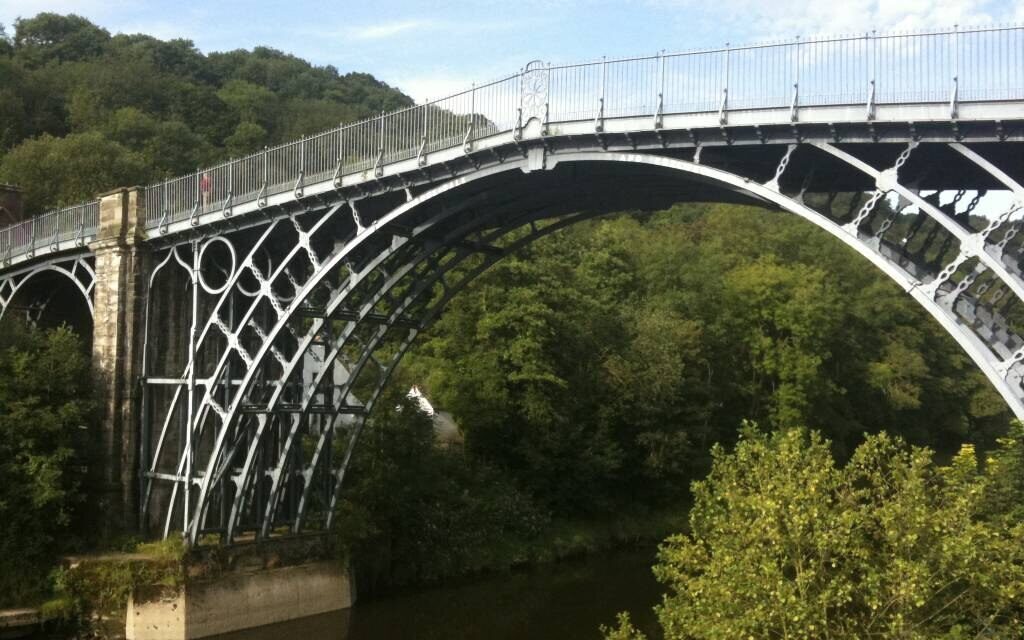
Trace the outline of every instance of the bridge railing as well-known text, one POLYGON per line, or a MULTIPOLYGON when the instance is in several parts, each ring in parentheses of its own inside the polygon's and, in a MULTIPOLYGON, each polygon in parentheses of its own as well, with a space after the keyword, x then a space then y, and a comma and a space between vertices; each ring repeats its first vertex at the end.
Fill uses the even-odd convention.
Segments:
POLYGON ((1015 26, 881 34, 872 33, 777 42, 549 67, 549 119, 554 122, 620 117, 662 113, 695 113, 749 109, 860 104, 914 103, 1020 99, 1024 96, 1024 28, 1015 26))
MULTIPOLYGON (((359 174, 367 180, 379 175, 385 165, 448 149, 467 148, 482 138, 516 130, 533 117, 548 123, 593 120, 598 131, 606 118, 650 116, 690 113, 718 113, 724 123, 730 110, 789 108, 794 116, 804 106, 863 105, 867 118, 875 105, 909 102, 948 103, 952 119, 960 101, 1024 99, 1024 26, 1005 26, 902 33, 864 34, 812 38, 563 65, 533 63, 510 76, 440 99, 343 126, 146 187, 146 228, 160 234, 172 223, 189 220, 197 225, 200 215, 218 211, 230 217, 235 207, 291 191, 300 196, 305 185, 359 174)), ((9 250, 25 246, 26 230, 1 232, 9 250)), ((37 240, 47 232, 28 227, 37 240)))
POLYGON ((193 174, 150 185, 146 189, 147 229, 157 231, 174 222, 193 220, 206 213, 221 211, 226 216, 231 216, 233 207, 290 191, 301 194, 303 185, 365 172, 373 174, 389 163, 412 159, 427 153, 470 143, 485 137, 513 129, 520 93, 519 78, 518 74, 441 99, 388 113, 270 148, 249 156, 197 171, 193 174))
POLYGON ((0 262, 5 265, 10 263, 16 258, 26 255, 33 257, 38 254, 57 250, 66 243, 72 242, 80 246, 94 238, 98 228, 99 218, 99 200, 54 210, 0 230, 0 262))
POLYGON ((229 216, 233 206, 291 190, 299 194, 305 184, 362 173, 370 177, 387 164, 469 144, 486 136, 508 132, 535 116, 552 123, 593 119, 599 127, 603 119, 656 114, 719 112, 741 109, 790 108, 795 113, 802 106, 863 104, 867 114, 873 105, 906 102, 950 102, 952 118, 958 101, 1024 99, 1024 27, 1008 26, 906 33, 866 34, 805 39, 564 65, 533 65, 511 76, 441 99, 350 124, 179 178, 147 187, 147 228, 151 229, 220 209, 229 216))

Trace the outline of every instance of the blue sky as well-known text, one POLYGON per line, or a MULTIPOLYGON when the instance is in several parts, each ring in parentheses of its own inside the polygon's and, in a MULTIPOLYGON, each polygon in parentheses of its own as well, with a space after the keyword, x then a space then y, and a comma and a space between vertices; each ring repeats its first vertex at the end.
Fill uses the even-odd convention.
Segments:
POLYGON ((113 32, 144 32, 163 38, 188 37, 204 52, 267 45, 344 71, 366 71, 419 99, 441 96, 467 87, 471 81, 487 81, 514 71, 533 59, 565 63, 608 56, 640 54, 814 34, 860 32, 874 28, 892 30, 997 22, 1024 22, 1024 0, 720 0, 713 2, 693 0, 523 0, 496 2, 382 0, 342 1, 292 0, 288 3, 232 0, 160 2, 149 0, 0 0, 0 22, 10 26, 15 19, 46 11, 81 14, 113 32))

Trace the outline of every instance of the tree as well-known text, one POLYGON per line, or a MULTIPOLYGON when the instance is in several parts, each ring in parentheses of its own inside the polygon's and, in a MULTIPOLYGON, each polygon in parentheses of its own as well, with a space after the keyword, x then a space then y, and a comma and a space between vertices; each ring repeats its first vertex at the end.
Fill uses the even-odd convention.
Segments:
MULTIPOLYGON (((0 57, 0 77, 4 77, 4 82, 0 86, 0 152, 15 144, 23 135, 27 119, 25 111, 25 104, 20 91, 23 80, 23 76, 18 68, 9 60, 0 57)), ((0 50, 4 41, 0 38, 0 50)))
POLYGON ((20 55, 34 65, 43 65, 50 61, 65 62, 82 60, 99 55, 110 38, 109 32, 96 26, 84 18, 73 14, 65 16, 53 13, 41 13, 34 17, 15 21, 14 44, 20 55))
POLYGON ((265 128, 273 123, 278 112, 278 98, 273 92, 266 88, 243 80, 231 80, 218 91, 218 97, 227 105, 238 120, 242 122, 253 123, 265 128))
POLYGON ((35 215, 49 208, 82 202, 95 198, 99 193, 113 188, 146 183, 152 175, 141 155, 104 136, 98 132, 89 132, 58 138, 46 135, 24 142, 10 151, 0 162, 0 181, 23 186, 25 211, 35 215))
POLYGON ((834 390, 827 376, 822 375, 822 369, 831 358, 830 347, 842 321, 840 298, 827 273, 820 268, 801 265, 783 265, 771 255, 732 270, 726 275, 725 284, 732 318, 741 324, 736 332, 749 355, 755 376, 751 393, 756 403, 766 394, 773 423, 784 426, 806 423, 810 417, 813 405, 828 400, 834 390))
POLYGON ((233 134, 225 139, 225 146, 231 155, 238 157, 252 153, 261 148, 267 143, 267 131, 257 123, 242 121, 236 128, 233 134))
MULTIPOLYGON (((112 137, 134 154, 129 160, 136 164, 130 182, 87 164, 75 168, 76 157, 69 155, 70 167, 57 167, 60 183, 70 179, 80 184, 70 191, 80 200, 91 199, 99 192, 142 180, 195 171, 198 165, 209 164, 374 114, 385 108, 411 105, 409 97, 365 74, 339 75, 335 68, 314 66, 296 57, 266 48, 204 55, 188 40, 163 41, 141 34, 110 36, 107 31, 78 16, 43 13, 16 22, 13 39, 0 32, 0 154, 46 136, 97 133, 112 137), (84 184, 99 184, 98 191, 82 192, 84 184)), ((53 173, 10 170, 8 179, 17 179, 34 200, 30 211, 63 202, 70 195, 53 191, 54 182, 33 183, 53 173)), ((124 158, 117 152, 112 158, 115 166, 124 158)))
MULTIPOLYGON (((798 428, 767 434, 747 426, 733 454, 716 446, 712 471, 706 479, 695 484, 690 533, 670 537, 661 548, 655 573, 671 590, 656 610, 667 640, 764 637, 856 639, 1017 638, 1024 627, 1024 522, 1007 518, 1024 497, 1019 478, 1024 441, 1019 436, 1005 439, 981 469, 973 447, 966 445, 947 467, 934 465, 932 450, 911 447, 885 434, 868 437, 843 468, 834 464, 827 439, 798 428), (1007 473, 1017 474, 1010 485, 1007 473)), ((641 638, 625 618, 610 638, 641 638)))
POLYGON ((10 56, 13 52, 13 43, 9 35, 7 34, 5 25, 0 22, 0 55, 5 56, 10 56))
POLYGON ((46 586, 47 574, 57 553, 74 547, 72 523, 81 504, 84 454, 93 407, 89 392, 89 361, 81 342, 71 331, 63 328, 45 332, 25 327, 6 318, 0 337, 0 523, 0 606, 23 604, 46 586))
POLYGON ((481 570, 486 567, 509 566, 518 559, 514 546, 536 535, 545 523, 545 515, 505 475, 456 449, 436 446, 432 421, 416 404, 401 394, 404 386, 390 388, 356 447, 338 512, 338 535, 350 551, 359 583, 372 589, 428 581, 481 570))

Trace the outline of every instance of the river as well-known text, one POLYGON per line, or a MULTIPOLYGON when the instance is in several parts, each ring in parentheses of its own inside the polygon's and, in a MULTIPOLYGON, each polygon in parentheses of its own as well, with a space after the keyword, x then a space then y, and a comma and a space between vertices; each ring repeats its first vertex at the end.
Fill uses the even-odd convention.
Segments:
POLYGON ((652 606, 660 599, 661 589, 649 570, 654 558, 654 549, 620 551, 540 566, 507 574, 489 576, 455 585, 430 588, 374 599, 359 601, 351 610, 216 637, 221 640, 397 640, 600 640, 599 626, 612 624, 618 611, 629 611, 635 623, 653 639, 658 638, 652 606))

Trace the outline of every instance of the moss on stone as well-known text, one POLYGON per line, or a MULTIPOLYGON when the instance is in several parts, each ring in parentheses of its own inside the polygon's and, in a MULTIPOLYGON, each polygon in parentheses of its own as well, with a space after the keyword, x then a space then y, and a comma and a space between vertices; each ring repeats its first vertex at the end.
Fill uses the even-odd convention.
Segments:
POLYGON ((76 621, 79 626, 86 627, 102 637, 105 629, 122 628, 128 601, 132 593, 143 587, 157 587, 163 591, 175 592, 184 586, 186 574, 186 551, 181 539, 169 539, 164 541, 137 544, 132 552, 68 558, 65 565, 54 573, 54 586, 55 598, 46 604, 53 610, 54 616, 66 621, 76 621))

